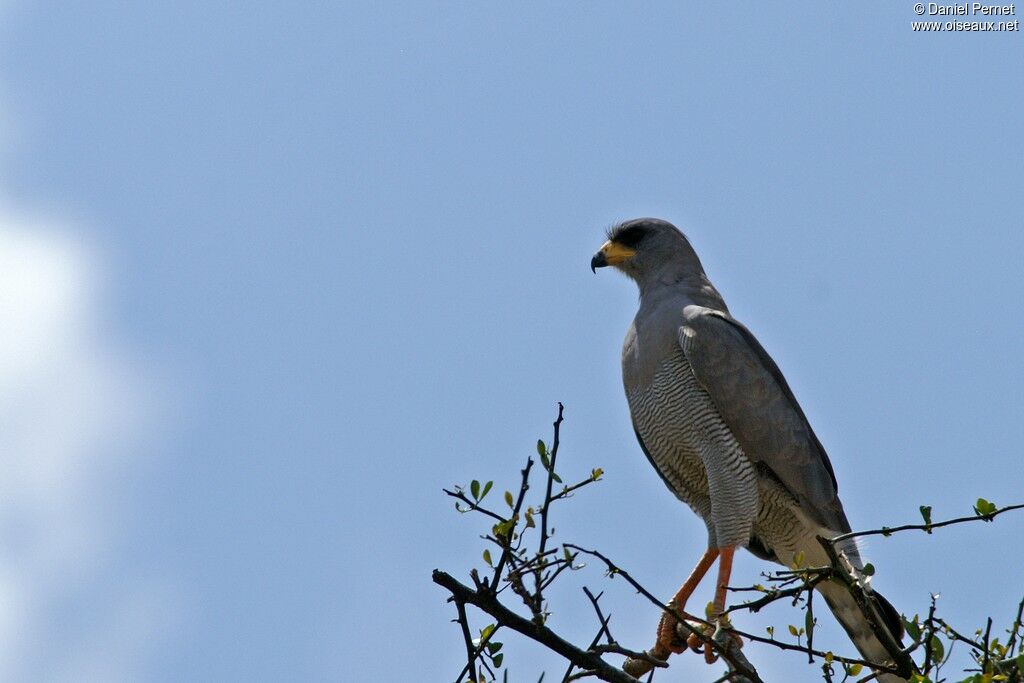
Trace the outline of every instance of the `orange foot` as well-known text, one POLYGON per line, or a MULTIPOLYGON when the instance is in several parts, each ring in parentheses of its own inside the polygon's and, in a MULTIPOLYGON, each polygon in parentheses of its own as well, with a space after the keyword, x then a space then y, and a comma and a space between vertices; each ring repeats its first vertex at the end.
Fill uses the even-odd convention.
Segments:
MULTIPOLYGON (((735 547, 707 548, 690 575, 669 604, 685 618, 693 618, 683 612, 684 607, 701 580, 720 555, 719 577, 715 595, 715 613, 720 614, 724 611, 726 589, 730 574, 735 547)), ((678 636, 676 628, 678 621, 673 615, 664 613, 659 623, 656 644, 647 654, 661 660, 665 660, 673 653, 683 653, 688 645, 694 646, 678 636)), ((643 659, 628 659, 623 666, 623 670, 637 678, 651 670, 653 664, 643 659)), ((710 663, 716 658, 709 644, 705 648, 705 659, 710 663)), ((699 638, 691 636, 701 643, 699 638)))
MULTIPOLYGON (((656 642, 650 653, 660 659, 666 659, 670 654, 680 654, 686 651, 687 644, 679 637, 676 627, 679 622, 676 617, 668 613, 663 613, 658 626, 656 642)), ((688 620, 692 618, 690 614, 680 611, 683 617, 688 620)), ((674 608, 674 604, 670 602, 669 607, 674 608)))
MULTIPOLYGON (((675 616, 664 612, 658 626, 656 643, 647 653, 652 657, 664 661, 668 659, 671 654, 681 654, 687 650, 687 644, 679 634, 676 628, 679 621, 675 616)), ((646 659, 628 659, 623 665, 623 670, 632 676, 638 678, 649 672, 654 666, 646 659)), ((681 615, 686 618, 691 628, 699 628, 698 622, 690 621, 693 617, 685 612, 680 611, 681 615)), ((675 607, 674 603, 670 603, 669 607, 675 607)))
MULTIPOLYGON (((658 635, 653 647, 647 652, 650 656, 663 661, 667 660, 670 655, 686 652, 686 645, 676 633, 677 618, 665 612, 658 623, 658 635)), ((634 678, 639 678, 655 667, 645 659, 631 659, 626 660, 621 669, 634 678)), ((669 603, 669 607, 675 607, 675 603, 669 603)), ((683 616, 690 616, 683 612, 683 616)))

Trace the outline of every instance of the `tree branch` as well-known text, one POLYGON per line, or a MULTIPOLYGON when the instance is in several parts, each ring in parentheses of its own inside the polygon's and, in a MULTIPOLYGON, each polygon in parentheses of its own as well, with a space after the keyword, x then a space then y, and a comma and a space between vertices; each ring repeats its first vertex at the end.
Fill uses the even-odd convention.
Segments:
POLYGON ((922 674, 936 676, 959 642, 967 644, 984 677, 1002 674, 1010 683, 1023 683, 1020 670, 1024 657, 1019 655, 1024 599, 1018 606, 1005 646, 992 637, 992 619, 976 632, 981 641, 963 636, 936 615, 934 598, 926 619, 907 623, 913 642, 906 650, 888 629, 859 568, 852 566, 837 544, 863 536, 888 535, 909 530, 926 531, 971 521, 990 521, 1003 512, 1024 509, 1024 503, 1000 508, 981 498, 974 509, 977 514, 931 523, 931 507, 921 507, 925 523, 849 532, 830 539, 818 538, 832 565, 764 573, 771 586, 729 587, 730 592, 757 591, 765 594, 728 609, 726 613, 743 610, 754 612, 778 600, 791 600, 795 608, 804 600, 805 625, 794 644, 775 640, 772 628, 767 638, 737 630, 724 618, 716 625, 663 604, 632 577, 599 552, 567 543, 551 549, 551 505, 600 478, 602 471, 594 468, 589 478, 569 486, 562 484, 556 469, 564 407, 560 402, 550 449, 540 440, 537 451, 546 474, 542 505, 527 507, 525 502, 534 459, 527 457, 517 497, 506 491, 504 499, 512 511, 507 517, 480 504, 493 485, 489 480, 483 487, 474 479, 467 493, 460 485, 444 492, 455 500, 458 512, 477 512, 491 519, 493 531, 481 537, 501 549, 500 559, 492 566, 490 549, 484 551, 484 560, 494 572, 484 580, 475 568, 471 570, 472 588, 435 569, 432 580, 449 591, 456 606, 468 661, 458 678, 460 682, 468 671, 472 680, 501 668, 500 643, 490 639, 501 628, 511 629, 563 656, 569 663, 562 683, 593 677, 617 683, 639 683, 638 677, 668 663, 645 652, 635 652, 618 644, 610 632, 609 622, 591 591, 584 589, 601 625, 586 651, 566 641, 546 626, 547 610, 543 593, 566 569, 579 570, 576 557, 580 552, 602 560, 610 576, 619 575, 657 608, 675 619, 675 635, 684 641, 706 643, 730 668, 717 682, 763 683, 754 667, 740 650, 741 638, 780 649, 804 653, 812 663, 817 656, 825 660, 821 667, 826 683, 833 683, 834 662, 844 665, 847 681, 864 665, 875 671, 857 682, 876 681, 882 674, 895 673, 905 678, 918 669, 911 655, 923 646, 922 674), (890 661, 878 663, 814 649, 813 589, 826 579, 844 586, 863 614, 873 634, 886 650, 890 661), (478 641, 472 640, 466 607, 468 603, 496 619, 496 624, 484 628, 478 641), (501 592, 510 587, 532 612, 532 619, 518 614, 500 602, 501 592), (608 653, 629 657, 623 671, 602 659, 608 653), (537 534, 529 536, 537 514, 537 534), (525 587, 532 573, 532 590, 525 587), (799 637, 806 630, 806 647, 799 637))
POLYGON ((876 529, 849 532, 828 539, 833 543, 839 543, 849 539, 875 535, 889 536, 895 533, 910 530, 920 530, 929 532, 934 529, 957 524, 976 521, 990 521, 1002 513, 1014 510, 1024 509, 1024 504, 1015 504, 998 509, 988 514, 979 514, 946 520, 940 522, 923 524, 909 524, 893 527, 883 527, 876 529))
POLYGON ((593 671, 595 676, 610 683, 639 683, 638 680, 606 662, 596 654, 584 651, 566 641, 545 626, 524 618, 509 609, 498 601, 492 591, 476 591, 461 583, 445 572, 435 569, 432 574, 432 580, 449 591, 457 602, 473 605, 496 619, 499 624, 516 631, 554 651, 585 671, 593 671))

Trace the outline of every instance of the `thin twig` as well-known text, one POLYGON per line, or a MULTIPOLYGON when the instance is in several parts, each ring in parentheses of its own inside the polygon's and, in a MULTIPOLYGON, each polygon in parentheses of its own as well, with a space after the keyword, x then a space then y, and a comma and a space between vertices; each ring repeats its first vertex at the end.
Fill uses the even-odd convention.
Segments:
POLYGON ((597 481, 592 476, 575 484, 566 487, 561 491, 554 495, 551 499, 552 502, 567 498, 575 491, 597 481))
POLYGON ((1022 624, 1022 616, 1024 616, 1024 599, 1022 599, 1018 605, 1017 613, 1012 626, 1010 630, 1008 631, 1009 635, 1007 643, 1007 654, 1012 657, 1015 649, 1018 644, 1018 633, 1022 624))
POLYGON ((447 489, 441 489, 445 494, 467 504, 469 507, 465 509, 458 508, 459 513, 464 513, 474 511, 480 512, 500 522, 507 521, 501 515, 489 509, 482 507, 478 501, 474 501, 468 497, 461 491, 454 491, 447 489))
POLYGON ((461 627, 467 655, 467 664, 456 680, 461 680, 462 676, 468 671, 472 682, 476 680, 475 670, 476 652, 473 644, 464 602, 459 600, 455 600, 458 616, 458 621, 461 627))
MULTIPOLYGON (((598 641, 602 633, 606 636, 607 642, 611 645, 614 641, 608 627, 610 616, 606 618, 603 614, 599 604, 599 599, 603 596, 603 592, 595 596, 586 585, 582 588, 590 601, 602 625, 602 627, 597 636, 598 641)), ((596 646, 597 640, 591 646, 596 646)))
MULTIPOLYGON (((790 597, 798 597, 810 588, 812 588, 822 581, 831 578, 833 573, 832 568, 816 568, 805 571, 813 576, 804 579, 804 583, 796 587, 785 589, 767 589, 763 598, 731 606, 725 610, 723 614, 744 610, 756 613, 762 608, 779 600, 790 597)), ((733 589, 729 590, 739 591, 748 589, 733 589)), ((761 592, 765 590, 752 589, 761 592)))
POLYGON ((989 514, 983 515, 979 514, 951 519, 929 524, 908 524, 895 527, 884 527, 877 529, 850 532, 833 537, 829 539, 832 543, 838 543, 849 539, 874 535, 890 536, 895 533, 910 530, 920 530, 925 531, 961 523, 976 521, 990 521, 1002 513, 1014 510, 1024 509, 1024 504, 1016 504, 997 509, 989 514))
MULTIPOLYGON (((813 594, 814 596, 813 585, 808 590, 806 610, 807 610, 806 621, 807 642, 808 650, 813 650, 813 636, 814 628, 813 605, 813 594)), ((814 664, 814 655, 808 652, 808 664, 814 664)))
POLYGON ((937 595, 932 594, 930 598, 930 607, 928 617, 926 621, 927 629, 924 637, 925 641, 924 664, 925 668, 923 673, 927 676, 930 672, 932 665, 931 657, 932 649, 932 644, 935 633, 935 623, 936 625, 935 615, 937 595))
POLYGON ((461 625, 467 649, 467 663, 460 672, 455 679, 457 683, 469 672, 471 681, 477 681, 475 664, 478 658, 493 678, 494 673, 488 664, 480 658, 491 639, 500 629, 500 624, 496 624, 494 628, 481 639, 478 645, 474 649, 463 604, 453 598, 449 599, 456 602, 460 615, 459 621, 461 625))
POLYGON ((955 629, 942 619, 937 617, 930 617, 928 619, 934 619, 934 622, 939 625, 944 632, 946 636, 953 640, 962 642, 980 652, 983 648, 982 644, 964 635, 955 629))
MULTIPOLYGON (((534 463, 533 459, 528 456, 526 465, 521 472, 521 483, 520 490, 513 509, 513 516, 509 519, 517 519, 527 492, 529 488, 529 475, 534 463)), ((511 537, 515 530, 510 530, 508 539, 502 553, 494 572, 491 584, 491 590, 496 591, 501 578, 502 572, 512 552, 511 547, 511 537)))
MULTIPOLYGON (((600 624, 598 632, 591 641, 588 651, 594 652, 597 645, 600 641, 602 634, 607 637, 609 643, 613 642, 608 626, 610 616, 606 618, 601 611, 598 601, 604 592, 595 597, 586 586, 582 588, 589 599, 597 614, 600 624)), ((570 680, 570 676, 575 666, 571 661, 562 679, 564 683, 570 680)))
MULTIPOLYGON (((560 427, 563 420, 564 405, 559 401, 557 417, 553 423, 553 436, 551 449, 548 451, 549 455, 548 461, 545 498, 540 511, 541 522, 540 527, 540 538, 538 548, 538 554, 543 555, 546 549, 549 537, 548 526, 548 517, 550 505, 552 501, 552 491, 555 474, 556 463, 560 441, 560 427)), ((542 599, 542 570, 538 569, 535 574, 535 595, 539 603, 542 599)))
POLYGON ((990 638, 992 623, 991 617, 988 617, 983 642, 984 647, 983 650, 982 673, 989 673, 990 645, 990 638))

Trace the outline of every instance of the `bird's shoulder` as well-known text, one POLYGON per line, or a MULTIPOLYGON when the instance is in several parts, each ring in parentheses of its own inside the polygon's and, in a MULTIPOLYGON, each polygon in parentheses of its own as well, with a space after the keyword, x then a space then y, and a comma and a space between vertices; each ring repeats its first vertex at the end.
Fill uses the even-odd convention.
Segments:
POLYGON ((700 307, 688 307, 684 312, 686 321, 679 329, 679 343, 688 359, 693 373, 705 389, 748 456, 769 466, 787 488, 800 498, 822 508, 821 521, 830 528, 841 528, 846 522, 837 498, 837 483, 832 465, 790 387, 776 363, 748 329, 726 313, 700 307))

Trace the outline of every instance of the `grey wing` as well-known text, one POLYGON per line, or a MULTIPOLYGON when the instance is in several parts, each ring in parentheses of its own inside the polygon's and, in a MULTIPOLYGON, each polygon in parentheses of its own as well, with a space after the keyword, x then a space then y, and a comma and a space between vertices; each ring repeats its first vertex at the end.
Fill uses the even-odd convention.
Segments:
POLYGON ((810 518, 835 531, 849 531, 849 524, 837 494, 837 482, 829 459, 778 367, 749 330, 724 313, 703 307, 689 306, 684 310, 685 323, 679 330, 680 343, 696 378, 706 391, 747 457, 764 465, 799 502, 810 518))

